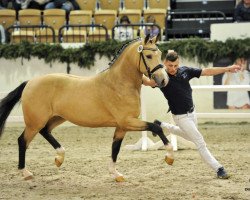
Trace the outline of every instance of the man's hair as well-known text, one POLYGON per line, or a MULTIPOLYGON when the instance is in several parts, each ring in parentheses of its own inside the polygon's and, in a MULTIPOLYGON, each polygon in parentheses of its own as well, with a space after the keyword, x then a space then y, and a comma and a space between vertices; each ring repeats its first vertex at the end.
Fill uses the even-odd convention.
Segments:
POLYGON ((153 15, 149 15, 148 17, 147 15, 146 22, 149 23, 156 23, 155 17, 153 15))
POLYGON ((173 50, 169 50, 166 56, 166 60, 173 62, 177 60, 179 57, 177 53, 178 52, 176 52, 173 50))
POLYGON ((130 23, 130 21, 128 16, 126 15, 122 16, 120 19, 120 23, 127 22, 129 25, 130 23))

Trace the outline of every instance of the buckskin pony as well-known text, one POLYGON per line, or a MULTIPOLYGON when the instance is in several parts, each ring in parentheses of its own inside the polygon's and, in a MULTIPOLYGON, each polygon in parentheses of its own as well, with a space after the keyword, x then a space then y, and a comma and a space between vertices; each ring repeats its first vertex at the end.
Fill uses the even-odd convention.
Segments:
POLYGON ((158 37, 149 38, 149 35, 144 38, 138 38, 124 44, 111 62, 109 68, 101 73, 91 77, 84 77, 62 74, 50 74, 37 77, 23 83, 11 92, 4 98, 0 101, 0 135, 2 135, 6 120, 16 103, 21 100, 25 125, 25 129, 18 139, 19 151, 19 159, 18 168, 21 172, 25 180, 30 179, 34 176, 25 166, 25 154, 28 146, 38 132, 55 148, 57 154, 55 158, 56 165, 60 167, 64 160, 65 150, 53 136, 50 131, 67 120, 77 125, 85 127, 115 127, 112 146, 111 161, 109 167, 109 171, 114 177, 117 182, 124 181, 124 176, 116 170, 116 163, 121 144, 127 131, 151 131, 154 135, 158 135, 161 139, 166 147, 166 162, 171 165, 174 161, 173 154, 173 148, 163 133, 161 127, 154 123, 143 121, 139 119, 140 111, 140 97, 143 74, 154 79, 159 87, 164 87, 168 82, 168 76, 162 65, 161 58, 161 51, 157 48, 156 44, 158 37))

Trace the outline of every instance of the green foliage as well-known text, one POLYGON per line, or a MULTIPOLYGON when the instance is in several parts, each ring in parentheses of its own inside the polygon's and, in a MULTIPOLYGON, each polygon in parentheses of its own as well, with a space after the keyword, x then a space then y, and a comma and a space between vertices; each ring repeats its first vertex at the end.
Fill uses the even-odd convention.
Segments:
MULTIPOLYGON (((30 59, 32 57, 36 57, 40 59, 44 59, 45 63, 50 63, 56 61, 67 64, 74 63, 83 68, 89 68, 94 65, 95 59, 95 55, 99 54, 100 57, 105 56, 111 59, 122 45, 125 42, 120 42, 113 40, 109 40, 104 42, 89 43, 79 48, 68 48, 64 49, 60 44, 47 44, 43 43, 33 44, 27 42, 23 42, 19 44, 0 44, 0 58, 8 59, 12 60, 18 58, 30 59)), ((173 49, 178 52, 181 57, 191 60, 197 59, 198 63, 203 64, 207 64, 221 58, 228 57, 235 59, 239 57, 243 57, 248 58, 250 54, 250 38, 244 39, 229 39, 225 42, 215 41, 210 41, 197 38, 189 38, 191 39, 179 40, 175 40, 159 44, 159 48, 163 53, 164 58, 169 49, 173 49)))
POLYGON ((164 57, 169 49, 174 49, 182 57, 191 60, 197 59, 198 63, 203 64, 207 64, 221 58, 229 57, 233 60, 239 57, 249 58, 250 54, 250 38, 244 39, 239 39, 237 40, 233 39, 229 39, 225 42, 217 41, 210 41, 197 38, 189 38, 191 39, 179 40, 173 41, 161 44, 160 47, 163 53, 164 57))

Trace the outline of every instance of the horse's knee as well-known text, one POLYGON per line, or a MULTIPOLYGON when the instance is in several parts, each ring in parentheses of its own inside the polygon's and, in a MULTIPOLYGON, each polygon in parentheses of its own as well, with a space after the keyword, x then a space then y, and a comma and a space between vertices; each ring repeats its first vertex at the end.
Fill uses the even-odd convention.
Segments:
POLYGON ((60 143, 55 139, 49 131, 47 126, 46 126, 39 131, 42 136, 56 149, 60 149, 61 147, 60 143))
POLYGON ((159 135, 157 134, 163 132, 162 128, 157 124, 148 122, 147 122, 147 130, 152 132, 154 136, 159 135))
POLYGON ((21 148, 21 150, 26 149, 26 142, 24 138, 24 134, 23 133, 18 137, 18 141, 19 149, 21 148))
POLYGON ((153 132, 151 133, 155 136, 158 135, 161 139, 164 145, 166 145, 170 142, 169 141, 164 134, 162 129, 158 124, 147 122, 147 130, 153 132))

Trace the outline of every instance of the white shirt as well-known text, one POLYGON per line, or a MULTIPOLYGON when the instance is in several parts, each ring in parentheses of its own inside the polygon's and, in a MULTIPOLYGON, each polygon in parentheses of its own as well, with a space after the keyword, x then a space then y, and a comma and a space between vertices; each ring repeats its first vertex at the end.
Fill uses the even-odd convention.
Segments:
POLYGON ((122 41, 129 40, 133 39, 133 29, 131 27, 121 26, 119 28, 118 26, 115 30, 115 35, 114 39, 122 41))

